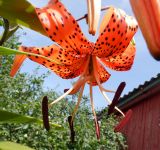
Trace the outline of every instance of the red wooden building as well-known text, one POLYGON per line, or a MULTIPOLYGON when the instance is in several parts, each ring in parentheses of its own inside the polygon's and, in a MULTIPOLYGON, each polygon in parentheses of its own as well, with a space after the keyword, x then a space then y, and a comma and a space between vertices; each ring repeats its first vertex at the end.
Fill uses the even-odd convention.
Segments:
POLYGON ((149 81, 144 83, 144 85, 140 85, 139 87, 135 89, 127 95, 120 99, 119 108, 120 108, 124 111, 128 111, 126 110, 131 109, 133 110, 133 114, 131 119, 130 120, 124 128, 122 132, 126 135, 127 139, 128 147, 129 150, 160 150, 160 74, 155 78, 153 78, 149 81))

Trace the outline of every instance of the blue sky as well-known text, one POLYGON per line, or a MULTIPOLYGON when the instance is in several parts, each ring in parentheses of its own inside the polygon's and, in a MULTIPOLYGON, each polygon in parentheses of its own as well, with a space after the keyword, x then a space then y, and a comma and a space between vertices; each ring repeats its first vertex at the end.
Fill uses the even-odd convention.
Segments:
MULTIPOLYGON (((107 69, 111 74, 111 78, 104 84, 103 85, 108 89, 110 89, 115 90, 119 84, 120 82, 125 81, 127 85, 123 93, 123 95, 128 93, 128 92, 133 90, 135 88, 140 84, 143 84, 146 80, 150 80, 151 77, 155 77, 160 71, 159 62, 153 59, 148 50, 140 30, 140 28, 135 36, 136 46, 137 50, 135 60, 133 66, 131 70, 126 72, 121 72, 113 71, 107 68, 107 69)), ((49 39, 35 32, 28 29, 24 29, 24 30, 27 34, 26 35, 21 37, 22 44, 28 46, 44 46, 49 45, 54 43, 49 39)), ((87 12, 86 1, 87 0, 62 0, 62 1, 75 18, 78 18, 82 16, 87 12)), ((58 92, 63 92, 63 88, 64 89, 71 87, 71 82, 76 80, 64 80, 52 73, 46 80, 44 86, 47 87, 54 89, 58 92)), ((133 15, 133 13, 129 3, 129 0, 120 0, 122 1, 116 0, 102 0, 102 6, 108 6, 112 5, 116 7, 120 8, 126 11, 127 14, 132 15, 133 15)), ((95 87, 94 90, 94 96, 95 108, 99 108, 107 106, 107 104, 97 87, 95 87)), ((83 32, 89 40, 94 42, 97 38, 98 34, 95 35, 97 36, 92 36, 88 34, 88 27, 86 24, 85 20, 83 20, 79 22, 79 23, 83 32)), ((33 69, 37 67, 37 64, 29 60, 26 60, 21 70, 22 71, 32 72, 33 69)), ((34 5, 38 7, 41 7, 47 4, 48 0, 27 0, 29 1, 34 5)), ((40 73, 42 73, 48 71, 48 69, 47 69, 42 66, 41 65, 40 73)), ((86 86, 85 90, 85 94, 89 94, 88 86, 86 86)), ((111 99, 112 99, 113 95, 114 94, 108 94, 111 99)))

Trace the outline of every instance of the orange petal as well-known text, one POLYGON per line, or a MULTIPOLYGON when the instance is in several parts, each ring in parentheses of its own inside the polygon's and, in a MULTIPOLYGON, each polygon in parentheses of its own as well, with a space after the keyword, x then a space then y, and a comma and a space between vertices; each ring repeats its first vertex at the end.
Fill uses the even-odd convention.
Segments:
POLYGON ((81 74, 83 73, 84 69, 84 64, 88 61, 86 60, 82 61, 81 61, 76 64, 75 64, 72 66, 67 65, 63 66, 58 66, 58 65, 54 67, 51 68, 51 70, 52 70, 59 76, 65 79, 69 79, 77 77, 81 74))
POLYGON ((79 55, 77 55, 77 53, 75 51, 71 50, 69 54, 69 51, 62 50, 59 46, 55 45, 51 45, 51 46, 39 48, 35 47, 20 47, 21 50, 27 52, 28 52, 45 56, 59 63, 57 64, 52 62, 41 57, 36 56, 32 56, 28 55, 28 59, 29 57, 31 60, 43 65, 44 66, 53 71, 59 76, 63 78, 73 78, 79 76, 83 71, 84 67, 84 63, 86 63, 87 59, 87 57, 79 55))
MULTIPOLYGON (((95 59, 94 61, 96 61, 97 66, 93 68, 96 68, 97 75, 99 79, 100 83, 103 83, 107 81, 110 77, 110 75, 102 65, 95 59)), ((96 79, 95 79, 94 75, 92 75, 91 84, 89 81, 88 83, 93 85, 97 85, 96 79)))
MULTIPOLYGON (((60 64, 65 65, 70 65, 74 64, 79 61, 82 60, 83 60, 83 57, 84 59, 86 55, 80 55, 76 52, 70 48, 69 50, 69 47, 66 51, 66 49, 63 49, 58 46, 54 44, 53 45, 40 48, 36 47, 23 47, 22 45, 21 49, 26 52, 29 52, 42 55, 47 57, 55 61, 60 64)), ((44 59, 39 59, 37 60, 38 57, 30 56, 31 59, 36 60, 39 62, 37 63, 43 64, 43 62, 39 60, 43 60, 44 59)))
POLYGON ((159 20, 160 12, 160 1, 158 0, 130 0, 131 5, 142 32, 145 39, 148 47, 151 53, 154 57, 155 59, 160 60, 160 18, 159 20))
POLYGON ((128 46, 130 42, 137 30, 137 23, 135 19, 131 17, 126 15, 122 10, 111 7, 107 12, 102 21, 100 28, 100 35, 96 42, 95 47, 93 51, 93 55, 97 55, 99 57, 106 57, 116 52, 122 53, 128 46))
MULTIPOLYGON (((13 77, 14 77, 17 72, 21 66, 24 61, 27 57, 26 55, 16 55, 14 59, 14 61, 10 72, 10 76, 13 77)), ((19 48, 20 51, 23 51, 21 50, 23 49, 19 48)))
POLYGON ((136 49, 134 44, 131 43, 133 42, 131 42, 125 51, 121 53, 119 53, 115 56, 116 53, 113 54, 115 55, 112 55, 106 58, 101 58, 100 60, 108 67, 114 70, 121 71, 126 71, 130 69, 133 63, 135 55, 136 49))
POLYGON ((92 50, 90 49, 91 47, 89 41, 85 38, 78 24, 71 14, 70 14, 61 2, 52 0, 46 7, 40 9, 36 9, 37 14, 42 24, 42 25, 50 38, 54 41, 56 42, 64 48, 68 46, 75 50, 76 51, 82 54, 84 53, 88 53, 92 50))

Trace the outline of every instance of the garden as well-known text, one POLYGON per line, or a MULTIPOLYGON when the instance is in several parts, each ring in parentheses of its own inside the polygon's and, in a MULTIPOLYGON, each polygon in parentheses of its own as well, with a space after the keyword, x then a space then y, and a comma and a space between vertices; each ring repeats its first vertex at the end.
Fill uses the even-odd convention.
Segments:
MULTIPOLYGON (((78 1, 58 0, 0 0, 0 103, 0 149, 5 150, 39 150, 72 149, 79 150, 83 149, 100 150, 134 150, 130 143, 132 137, 127 135, 133 135, 131 128, 140 129, 139 124, 133 126, 132 120, 135 122, 135 115, 138 115, 134 106, 138 104, 131 105, 141 96, 155 89, 159 89, 159 78, 150 81, 150 88, 148 83, 137 89, 137 94, 133 89, 160 72, 159 62, 160 58, 160 1, 133 0, 120 2, 117 0, 113 1, 89 0, 78 1), (124 100, 125 105, 121 106, 124 100)), ((159 95, 153 102, 158 105, 159 95)), ((150 92, 150 99, 154 98, 154 92, 150 92)), ((150 130, 154 130, 153 127, 143 124, 150 130)), ((155 106, 155 111, 159 112, 159 108, 155 106)), ((155 120, 157 124, 158 114, 155 120)), ((150 149, 157 150, 155 147, 150 149)), ((147 101, 147 95, 144 99, 147 101)), ((153 120, 153 114, 150 120, 153 120)))

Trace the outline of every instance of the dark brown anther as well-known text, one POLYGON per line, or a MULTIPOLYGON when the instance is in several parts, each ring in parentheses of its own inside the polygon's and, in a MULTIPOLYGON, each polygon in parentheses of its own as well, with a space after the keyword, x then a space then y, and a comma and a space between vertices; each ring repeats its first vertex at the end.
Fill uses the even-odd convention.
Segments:
POLYGON ((100 128, 98 120, 96 124, 96 120, 94 118, 96 132, 97 139, 100 140, 100 128))
POLYGON ((122 130, 126 125, 129 121, 130 120, 133 113, 133 112, 130 108, 125 115, 125 116, 119 123, 115 128, 114 131, 117 132, 122 132, 122 130))
POLYGON ((70 131, 70 137, 71 143, 74 143, 75 141, 75 133, 73 125, 72 116, 70 116, 69 115, 68 120, 70 131))
POLYGON ((116 93, 115 94, 112 102, 109 106, 108 111, 108 115, 109 115, 114 112, 114 109, 117 104, 122 93, 126 84, 125 82, 121 82, 117 89, 116 93))
POLYGON ((42 112, 43 120, 43 124, 46 130, 49 131, 50 127, 49 122, 48 109, 48 100, 47 96, 44 96, 42 102, 42 112))
POLYGON ((65 93, 70 89, 64 89, 64 93, 65 93))

